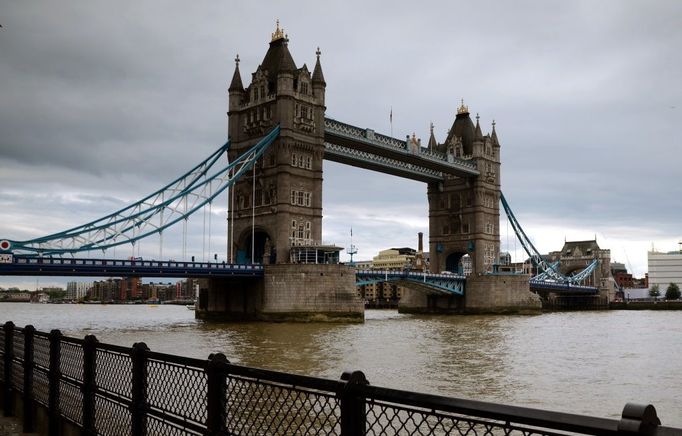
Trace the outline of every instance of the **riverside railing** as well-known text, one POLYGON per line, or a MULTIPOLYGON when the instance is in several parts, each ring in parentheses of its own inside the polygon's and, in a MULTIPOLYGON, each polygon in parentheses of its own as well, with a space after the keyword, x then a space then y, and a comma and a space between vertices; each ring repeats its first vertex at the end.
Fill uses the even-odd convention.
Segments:
POLYGON ((2 405, 5 416, 21 415, 24 432, 38 431, 47 435, 73 434, 74 427, 84 435, 466 435, 650 435, 661 436, 682 435, 682 429, 661 426, 653 406, 626 404, 620 420, 608 419, 438 396, 371 386, 361 371, 343 373, 339 381, 271 371, 231 364, 223 354, 213 354, 204 360, 153 352, 143 343, 137 343, 131 348, 101 343, 91 334, 82 339, 65 337, 57 329, 45 334, 28 325, 22 329, 7 321, 0 332, 2 405))

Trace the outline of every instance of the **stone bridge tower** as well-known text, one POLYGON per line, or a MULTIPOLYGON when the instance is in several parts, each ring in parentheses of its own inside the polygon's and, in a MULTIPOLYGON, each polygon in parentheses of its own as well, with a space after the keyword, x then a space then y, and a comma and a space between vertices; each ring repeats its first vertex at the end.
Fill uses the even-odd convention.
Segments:
POLYGON ((240 263, 288 263, 290 247, 297 245, 311 245, 320 241, 322 232, 322 165, 324 150, 325 83, 320 62, 320 51, 317 49, 317 61, 312 75, 306 65, 297 67, 288 49, 288 38, 278 24, 265 56, 253 74, 249 86, 243 87, 237 56, 234 74, 229 89, 228 135, 231 141, 229 159, 233 160, 254 145, 274 127, 279 124, 281 129, 280 135, 257 163, 254 178, 252 170, 244 175, 229 191, 228 238, 230 261, 240 263))
POLYGON ((480 173, 479 177, 461 178, 447 176, 442 183, 432 183, 428 184, 430 252, 431 270, 435 272, 447 271, 462 272, 462 258, 467 255, 471 257, 472 274, 490 272, 499 255, 500 243, 499 228, 500 174, 500 147, 495 130, 494 121, 491 134, 483 135, 477 114, 475 126, 470 117, 468 107, 462 102, 446 140, 443 144, 438 145, 432 135, 429 144, 450 158, 454 157, 475 162, 476 166, 480 173))

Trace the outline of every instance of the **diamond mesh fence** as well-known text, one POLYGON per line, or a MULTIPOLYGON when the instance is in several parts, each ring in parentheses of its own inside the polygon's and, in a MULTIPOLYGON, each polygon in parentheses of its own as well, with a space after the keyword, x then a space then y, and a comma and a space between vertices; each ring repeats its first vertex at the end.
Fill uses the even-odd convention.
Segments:
POLYGON ((131 435, 131 413, 128 405, 123 404, 109 399, 99 395, 95 395, 95 405, 94 409, 95 415, 95 426, 98 434, 109 436, 122 436, 131 435))
POLYGON ((83 395, 79 386, 76 385, 62 379, 60 382, 59 390, 60 400, 60 410, 65 417, 77 424, 82 425, 83 421, 82 413, 83 403, 83 395))
POLYGON ((23 360, 24 354, 24 336, 22 331, 15 329, 13 335, 13 350, 14 358, 23 360))
POLYGON ((207 376, 203 369, 149 358, 147 367, 148 375, 148 402, 151 407, 185 419, 198 424, 203 424, 207 418, 207 376))
POLYGON ((48 337, 43 336, 39 335, 34 335, 34 351, 34 364, 45 369, 49 368, 50 356, 50 343, 48 337))
POLYGON ((227 381, 227 428, 230 433, 244 435, 340 435, 340 415, 339 400, 332 393, 247 378, 230 376, 227 381))
POLYGON ((39 403, 45 406, 48 406, 49 394, 49 381, 47 376, 47 372, 40 369, 36 367, 34 369, 32 389, 32 393, 35 400, 39 403))
POLYGON ((83 377, 83 349, 81 344, 63 341, 61 342, 60 363, 60 370, 62 374, 76 380, 82 381, 83 377))
POLYGON ((95 380, 96 384, 100 390, 107 391, 129 399, 131 398, 132 384, 132 361, 130 356, 131 355, 98 348, 96 351, 96 363, 95 380))
POLYGON ((527 436, 536 435, 541 436, 566 435, 575 434, 568 432, 555 432, 539 428, 527 428, 520 426, 516 426, 507 421, 480 418, 426 408, 405 406, 381 401, 367 400, 366 415, 367 435, 423 435, 446 436, 527 436))

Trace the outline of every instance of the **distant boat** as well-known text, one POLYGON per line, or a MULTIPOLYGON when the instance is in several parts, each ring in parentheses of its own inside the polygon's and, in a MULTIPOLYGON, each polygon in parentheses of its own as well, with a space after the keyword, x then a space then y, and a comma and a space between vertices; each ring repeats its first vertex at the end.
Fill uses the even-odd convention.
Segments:
POLYGON ((159 307, 155 304, 149 304, 148 307, 153 308, 159 307))
POLYGON ((192 305, 186 305, 186 308, 190 310, 194 310, 196 309, 195 304, 190 304, 192 305))

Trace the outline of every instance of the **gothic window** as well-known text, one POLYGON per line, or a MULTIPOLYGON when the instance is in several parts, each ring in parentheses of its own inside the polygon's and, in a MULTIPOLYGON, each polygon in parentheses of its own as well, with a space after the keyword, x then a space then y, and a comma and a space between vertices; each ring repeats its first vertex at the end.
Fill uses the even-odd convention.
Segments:
POLYGON ((487 222, 486 223, 486 233, 489 234, 493 234, 493 226, 491 222, 489 221, 487 222))
POLYGON ((265 90, 264 86, 261 86, 260 89, 260 93, 262 98, 265 98, 266 94, 265 95, 265 90))
POLYGON ((462 226, 462 233, 469 233, 469 225, 468 223, 464 223, 462 226))
POLYGON ((311 240, 311 223, 310 221, 306 221, 305 228, 305 239, 309 241, 311 240))
POLYGON ((304 156, 300 155, 298 157, 298 167, 303 168, 304 166, 304 156))
POLYGON ((297 238, 302 239, 304 238, 304 223, 300 223, 298 227, 297 238))
POLYGON ((453 234, 456 234, 460 232, 460 227, 461 227, 459 218, 456 217, 452 219, 450 225, 450 229, 453 234))
POLYGON ((293 205, 311 207, 311 193, 303 191, 291 190, 291 204, 293 205))
POLYGON ((291 165, 295 167, 297 163, 297 155, 296 153, 292 153, 291 165))
POLYGON ((302 81, 300 90, 301 94, 307 95, 308 93, 308 84, 302 81))
POLYGON ((254 204, 255 206, 259 206, 263 204, 263 191, 261 186, 257 186, 255 189, 254 204))
POLYGON ((466 194, 466 204, 467 206, 471 206, 472 204, 472 199, 470 194, 466 194))
POLYGON ((312 169, 312 159, 309 155, 307 158, 306 156, 306 166, 305 164, 306 169, 312 169))
POLYGON ((254 92, 254 101, 257 101, 259 98, 259 88, 257 87, 255 87, 254 92))

